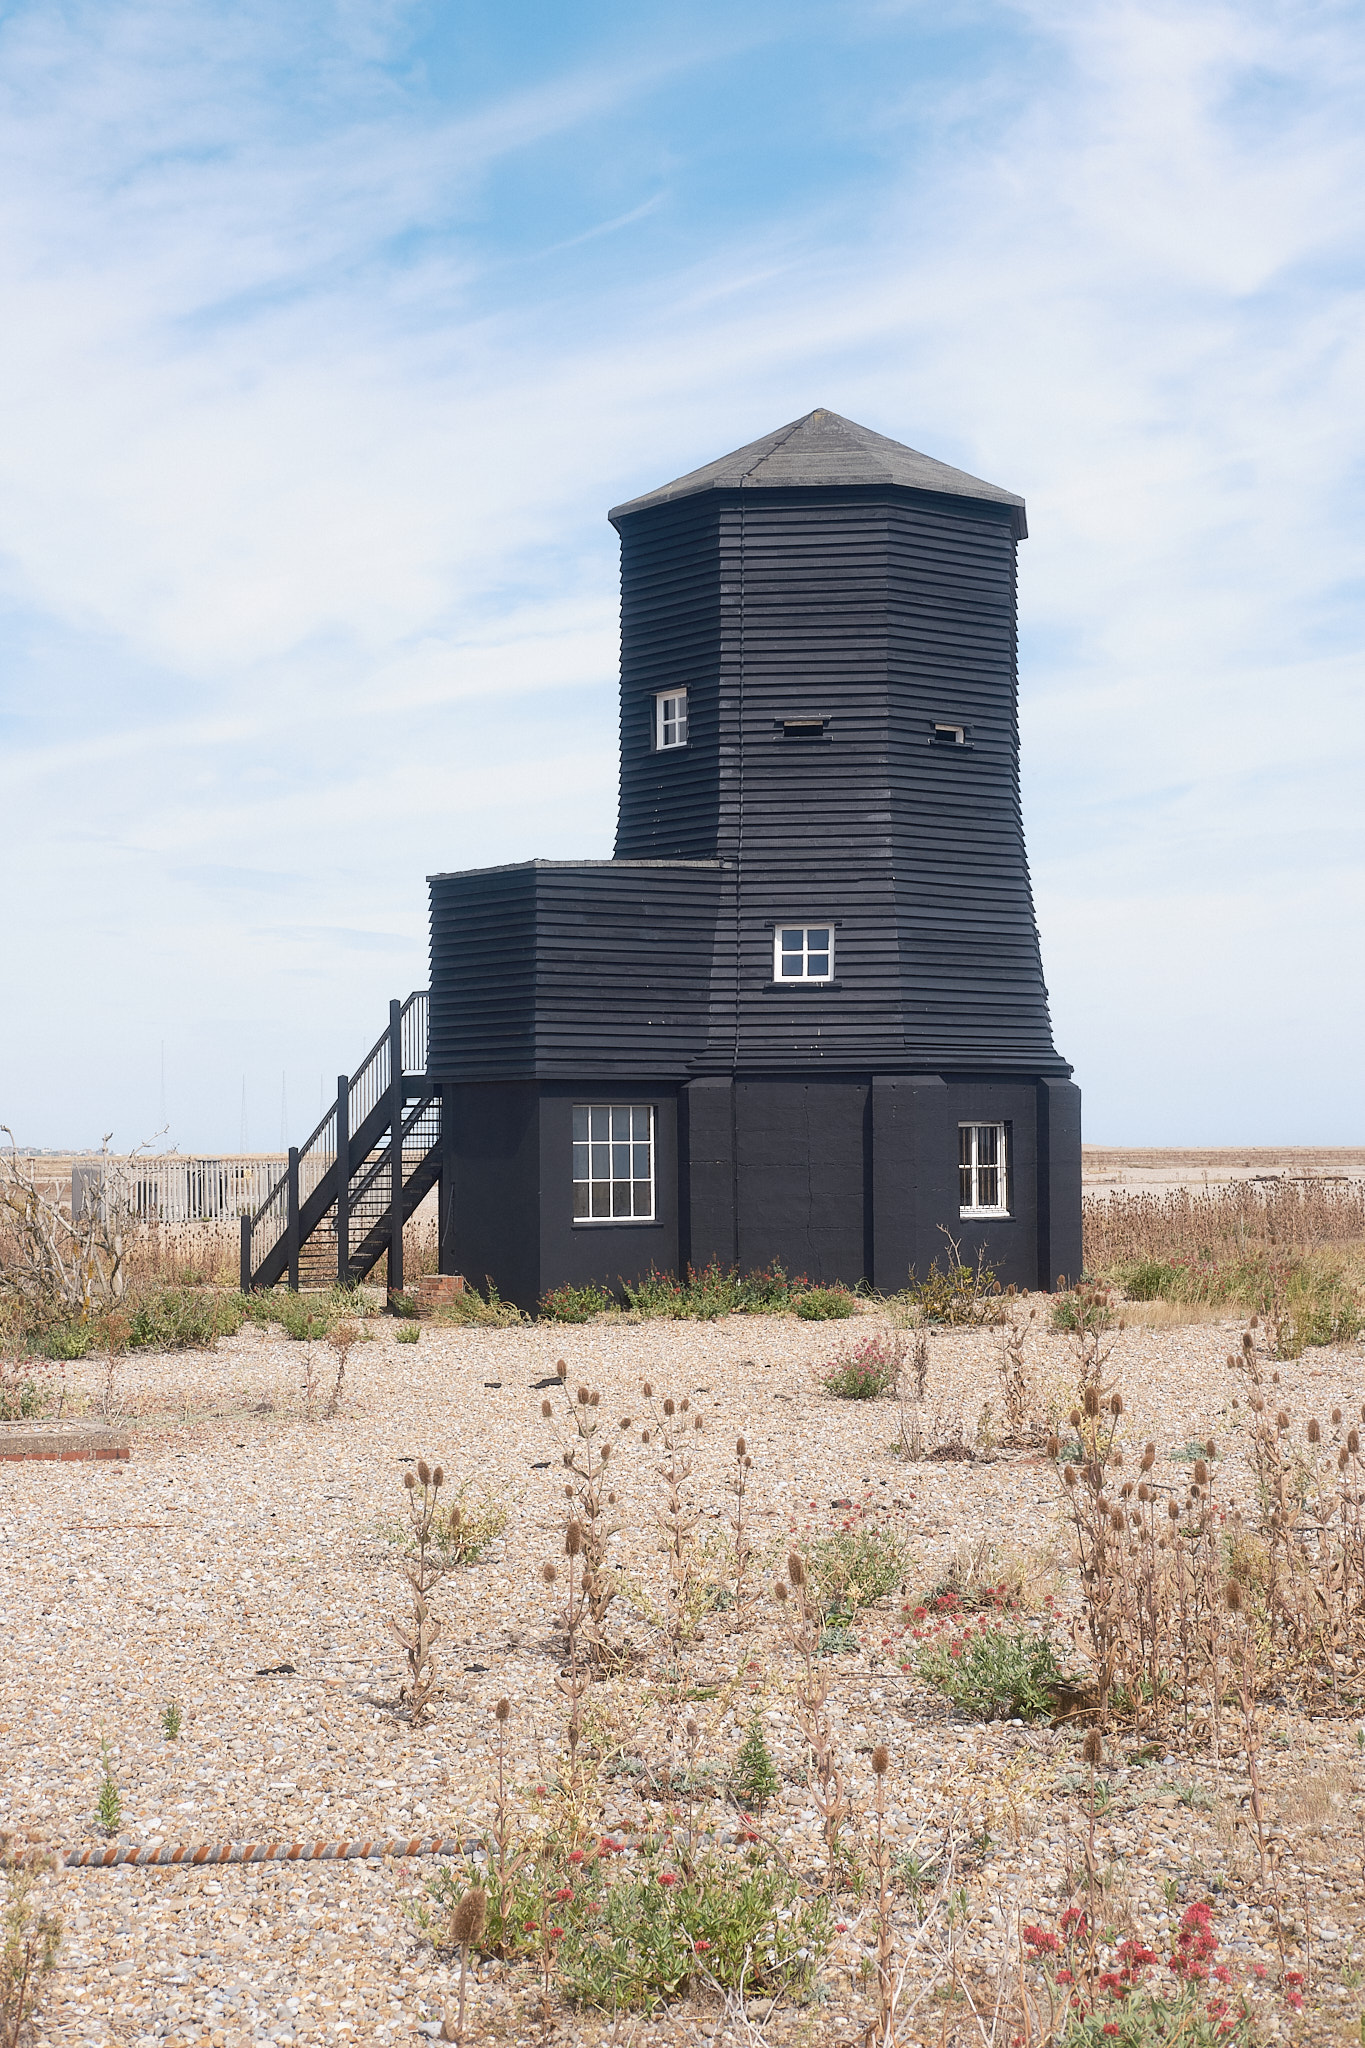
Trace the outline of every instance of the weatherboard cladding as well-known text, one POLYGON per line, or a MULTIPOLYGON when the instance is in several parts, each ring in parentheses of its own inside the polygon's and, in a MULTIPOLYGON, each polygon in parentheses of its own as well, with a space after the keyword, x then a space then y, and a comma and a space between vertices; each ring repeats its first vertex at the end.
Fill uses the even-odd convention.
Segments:
POLYGON ((621 800, 615 863, 544 863, 432 879, 432 1074, 452 1079, 653 1076, 661 1080, 715 1072, 1067 1071, 1052 1045, 1021 822, 1017 763, 1015 538, 1022 508, 1010 493, 927 490, 891 483, 742 487, 713 479, 691 490, 671 486, 612 514, 622 536, 621 800), (772 987, 774 921, 836 919, 836 988, 772 987), (689 691, 689 746, 660 754, 652 742, 655 693, 681 686, 689 691), (967 748, 931 745, 936 720, 967 727, 967 748), (818 737, 787 737, 783 720, 828 720, 818 737))
POLYGON ((430 879, 432 926, 429 1072, 440 1081, 648 1074, 664 1078, 684 1074, 709 1043, 718 900, 724 885, 718 864, 533 862, 514 867, 435 876, 430 879))

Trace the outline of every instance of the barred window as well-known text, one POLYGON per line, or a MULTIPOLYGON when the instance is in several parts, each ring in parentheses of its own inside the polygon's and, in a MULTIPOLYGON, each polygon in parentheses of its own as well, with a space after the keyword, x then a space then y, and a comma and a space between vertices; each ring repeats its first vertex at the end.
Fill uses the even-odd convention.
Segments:
POLYGON ((960 1212, 962 1216, 989 1214, 1003 1215, 1008 1213, 1006 1126, 1002 1123, 961 1123, 959 1127, 959 1168, 960 1212))
POLYGON ((653 1107, 646 1105, 575 1105, 573 1111, 573 1219, 579 1221, 653 1220, 655 1211, 653 1107))

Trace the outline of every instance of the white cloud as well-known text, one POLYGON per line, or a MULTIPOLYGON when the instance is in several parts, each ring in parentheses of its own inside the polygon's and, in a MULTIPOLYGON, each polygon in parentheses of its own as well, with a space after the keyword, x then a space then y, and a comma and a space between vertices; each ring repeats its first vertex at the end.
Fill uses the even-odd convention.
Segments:
POLYGON ((1 28, 9 140, 0 146, 0 553, 32 646, 17 692, 5 803, 28 890, 13 916, 27 983, 6 998, 20 1121, 36 1140, 94 1131, 109 1108, 140 1129, 147 1046, 172 1033, 182 1052, 182 1143, 234 1136, 241 1069, 336 1067, 368 1042, 389 969, 355 935, 403 943, 421 979, 424 872, 542 853, 606 852, 614 816, 614 547, 604 509, 821 402, 1028 494, 1032 537, 1022 551, 1027 816, 1058 1028, 1105 1138, 1259 1137, 1273 1071, 1283 1135, 1343 1141, 1365 1135, 1363 1110, 1320 1078, 1365 990, 1339 905, 1358 880, 1360 319, 1360 19, 1342 7, 1022 1, 981 15, 980 54, 957 78, 922 75, 913 9, 869 8, 859 27, 884 52, 880 94, 857 104, 857 141, 875 160, 837 173, 815 209, 755 197, 680 231, 690 165, 674 139, 675 198, 661 205, 652 163, 544 251, 582 245, 591 277, 489 261, 482 226, 501 170, 531 155, 576 171, 691 64, 752 62, 716 40, 577 61, 478 110, 429 103, 382 68, 405 10, 352 4, 341 14, 125 5, 59 14, 31 7, 1 28), (1249 970, 1262 980, 1216 1063, 1190 1054, 1249 970), (1265 985, 1269 959, 1311 961, 1318 1010, 1265 985), (234 874, 283 875, 277 924, 234 874), (90 1057, 90 988, 98 988, 100 1053, 90 1057), (1028 63, 991 62, 994 30, 1028 63))

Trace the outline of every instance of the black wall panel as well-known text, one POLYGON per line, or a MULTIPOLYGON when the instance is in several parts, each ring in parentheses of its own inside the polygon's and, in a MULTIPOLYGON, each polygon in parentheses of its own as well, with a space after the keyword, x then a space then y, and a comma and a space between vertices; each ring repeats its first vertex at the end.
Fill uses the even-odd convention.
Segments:
POLYGON ((542 1088, 540 1102, 539 1180, 541 1200, 541 1243, 540 1270, 542 1291, 568 1284, 581 1285, 592 1279, 615 1289, 623 1278, 633 1282, 653 1269, 675 1273, 679 1267, 677 1106, 675 1090, 640 1083, 630 1086, 599 1086, 580 1089, 551 1084, 542 1088), (572 1211, 572 1108, 580 1102, 651 1104, 655 1112, 656 1221, 650 1222, 574 1222, 572 1211))
POLYGON ((735 1084, 736 1169, 741 1198, 738 1219, 738 1262, 742 1270, 758 1270, 779 1259, 788 1271, 820 1282, 856 1284, 867 1275, 867 1247, 870 1087, 864 1080, 770 1078, 740 1079, 735 1084))

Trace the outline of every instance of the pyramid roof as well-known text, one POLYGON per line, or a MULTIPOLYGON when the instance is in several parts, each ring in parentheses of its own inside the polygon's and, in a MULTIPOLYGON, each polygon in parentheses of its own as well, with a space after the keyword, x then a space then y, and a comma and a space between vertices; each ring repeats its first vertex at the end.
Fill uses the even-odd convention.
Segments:
POLYGON ((609 515, 613 521, 651 507, 710 490, 891 484, 1007 505, 1017 510, 1016 530, 1021 538, 1026 531, 1023 498, 877 433, 821 407, 747 445, 661 487, 613 508, 609 515))

